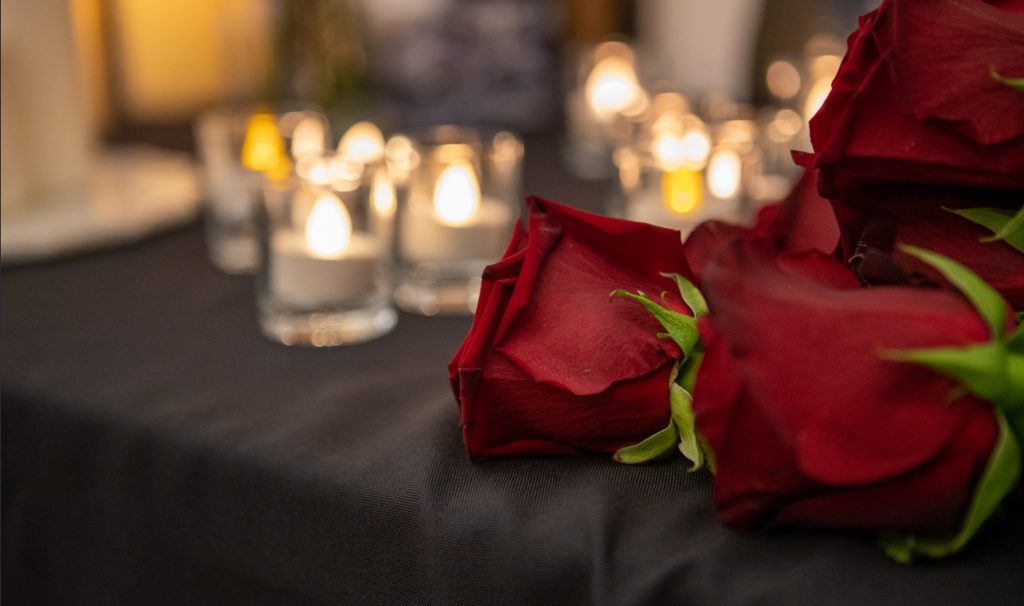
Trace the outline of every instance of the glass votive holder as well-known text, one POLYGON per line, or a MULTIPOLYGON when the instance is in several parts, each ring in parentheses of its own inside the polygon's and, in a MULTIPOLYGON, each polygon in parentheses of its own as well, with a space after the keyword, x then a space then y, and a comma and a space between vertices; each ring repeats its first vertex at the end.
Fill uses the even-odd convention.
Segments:
POLYGON ((483 269, 500 258, 521 212, 521 170, 523 147, 521 139, 506 131, 487 133, 468 128, 442 126, 422 135, 414 142, 404 138, 388 141, 388 162, 395 174, 399 202, 395 226, 396 289, 395 302, 404 310, 425 315, 474 313, 479 294, 480 278, 483 269))
POLYGON ((215 266, 228 273, 246 273, 255 270, 259 252, 255 234, 254 210, 260 197, 263 174, 268 173, 279 178, 290 171, 294 162, 305 156, 321 154, 331 140, 326 118, 316 111, 301 109, 272 113, 267 110, 247 108, 220 108, 206 112, 196 122, 195 133, 206 193, 205 215, 206 237, 209 257, 215 266))
POLYGON ((264 197, 258 213, 259 239, 262 254, 257 275, 257 301, 262 332, 267 338, 288 345, 330 346, 361 342, 386 334, 393 328, 398 317, 391 304, 390 245, 396 200, 383 163, 365 164, 339 153, 330 152, 301 162, 285 179, 265 178, 264 197))
POLYGON ((748 121, 732 121, 710 131, 695 116, 689 115, 677 126, 656 130, 632 145, 621 147, 616 151, 615 160, 618 171, 620 191, 612 215, 680 230, 685 238, 699 223, 708 220, 718 220, 734 223, 746 222, 746 184, 753 167, 753 140, 748 121))
POLYGON ((603 179, 613 172, 612 151, 628 140, 636 123, 647 109, 649 104, 648 93, 640 82, 634 49, 624 41, 610 40, 601 43, 582 55, 579 61, 575 86, 568 94, 565 102, 566 136, 563 152, 567 168, 576 176, 588 179, 603 179))

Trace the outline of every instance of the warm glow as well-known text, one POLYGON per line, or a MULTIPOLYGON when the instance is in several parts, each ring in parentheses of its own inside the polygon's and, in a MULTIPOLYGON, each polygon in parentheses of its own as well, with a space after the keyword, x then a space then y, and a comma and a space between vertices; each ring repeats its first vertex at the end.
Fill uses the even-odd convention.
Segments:
POLYGON ((702 181, 700 171, 682 168, 663 173, 662 178, 662 194, 666 208, 675 213, 684 214, 694 211, 701 205, 702 197, 702 181))
POLYGON ((385 168, 381 167, 374 172, 371 189, 371 196, 372 202, 377 213, 382 216, 389 216, 394 212, 396 204, 396 196, 394 187, 385 168))
POLYGON ((451 164, 445 168, 438 179, 434 192, 433 202, 436 215, 444 223, 451 225, 462 225, 472 220, 479 210, 481 197, 479 185, 474 173, 472 166, 467 163, 451 164))
POLYGON ((301 120, 293 131, 291 143, 291 155, 297 160, 309 157, 318 157, 323 154, 326 135, 323 123, 319 120, 307 117, 301 120))
POLYGON ((640 87, 632 62, 623 57, 611 56, 598 62, 588 76, 585 87, 587 101, 598 117, 609 118, 618 113, 626 111, 638 103, 642 102, 643 92, 640 87))
POLYGON ((653 142, 652 151, 655 159, 663 169, 668 170, 684 167, 692 169, 701 169, 706 162, 710 147, 710 140, 707 134, 701 130, 690 130, 681 136, 671 133, 663 133, 656 136, 653 142))
POLYGON ((377 161, 383 157, 385 148, 385 141, 381 130, 373 123, 366 121, 361 121, 351 126, 342 137, 337 149, 348 158, 365 164, 377 161))
POLYGON ((284 142, 279 131, 275 118, 269 114, 255 114, 249 120, 242 150, 242 163, 248 170, 267 172, 279 172, 282 167, 287 167, 289 162, 285 152, 284 142))
POLYGON ((809 121, 818 111, 824 103, 831 90, 832 76, 818 78, 811 87, 807 95, 804 106, 804 118, 809 121))
POLYGON ((710 158, 707 173, 709 191, 718 199, 732 199, 739 193, 741 178, 742 162, 738 153, 731 149, 721 149, 714 152, 710 158))
POLYGON ((766 83, 768 88, 772 95, 779 99, 789 99, 795 96, 799 93, 801 86, 801 77, 799 72, 795 66, 788 61, 780 59, 773 62, 769 65, 766 74, 766 83))
POLYGON ((803 129, 803 122, 799 115, 795 111, 788 109, 782 109, 777 112, 766 130, 768 137, 773 141, 777 143, 787 143, 803 129))
POLYGON ((352 234, 352 225, 349 213, 339 198, 332 193, 324 192, 319 195, 307 220, 305 230, 306 241, 309 247, 317 256, 330 257, 338 256, 348 247, 352 234))

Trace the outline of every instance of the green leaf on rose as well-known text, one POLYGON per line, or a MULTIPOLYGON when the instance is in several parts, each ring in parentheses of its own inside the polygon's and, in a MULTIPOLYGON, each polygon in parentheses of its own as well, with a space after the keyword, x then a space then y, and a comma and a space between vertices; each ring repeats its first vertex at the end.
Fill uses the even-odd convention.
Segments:
POLYGON ((670 387, 670 402, 673 421, 677 429, 679 441, 678 449, 692 464, 689 471, 693 472, 704 466, 704 453, 696 432, 695 423, 695 415, 692 404, 693 400, 691 392, 674 382, 670 387))
POLYGON ((1021 449, 1019 441, 1010 427, 1002 410, 996 409, 996 419, 999 432, 997 440, 984 471, 976 486, 962 527, 954 536, 942 538, 922 537, 914 535, 883 535, 880 540, 881 546, 890 557, 899 562, 909 564, 917 557, 941 558, 955 553, 964 547, 992 514, 1006 495, 1013 489, 1021 475, 1021 449))
POLYGON ((988 326, 993 337, 998 338, 1004 334, 1007 316, 1007 306, 1000 294, 976 274, 960 263, 935 252, 909 245, 904 244, 899 247, 905 252, 934 267, 970 301, 988 326))
POLYGON ((1007 371, 1009 353, 1003 342, 994 341, 963 347, 943 347, 887 351, 882 352, 882 357, 890 360, 914 363, 931 369, 954 378, 970 392, 988 401, 997 402, 1005 401, 1012 397, 1012 379, 1007 371))
POLYGON ((994 66, 990 66, 990 75, 993 79, 1016 89, 1024 93, 1024 78, 1012 77, 1007 77, 1000 75, 994 66))
POLYGON ((1018 251, 1024 253, 1024 205, 1016 212, 1009 209, 991 208, 945 209, 986 228, 993 232, 992 236, 982 238, 982 242, 994 242, 1001 241, 1012 247, 1018 251))

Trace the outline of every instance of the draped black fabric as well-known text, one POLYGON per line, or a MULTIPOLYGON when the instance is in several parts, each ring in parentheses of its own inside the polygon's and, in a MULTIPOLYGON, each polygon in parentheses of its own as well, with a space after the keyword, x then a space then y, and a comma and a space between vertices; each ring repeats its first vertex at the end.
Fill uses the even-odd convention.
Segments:
MULTIPOLYGON (((469 319, 403 317, 393 334, 368 344, 324 350, 289 348, 267 342, 258 333, 251 278, 221 275, 206 262, 200 227, 195 225, 128 248, 25 268, 4 269, 2 277, 2 587, 5 604, 859 604, 1017 604, 1024 595, 1024 521, 1018 497, 961 557, 907 568, 891 562, 863 535, 791 531, 742 536, 717 524, 707 473, 688 474, 683 460, 638 467, 619 466, 604 458, 531 458, 472 462, 463 451, 445 366, 469 327, 469 319)), ((528 190, 579 205, 599 204, 595 191, 551 175, 552 156, 528 167, 528 190)))

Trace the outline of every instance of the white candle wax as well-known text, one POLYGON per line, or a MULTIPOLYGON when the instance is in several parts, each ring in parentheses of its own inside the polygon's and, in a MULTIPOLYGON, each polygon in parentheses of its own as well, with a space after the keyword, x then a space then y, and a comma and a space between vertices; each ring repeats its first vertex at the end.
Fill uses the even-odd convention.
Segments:
POLYGON ((404 219, 400 241, 403 255, 410 260, 418 262, 440 262, 482 258, 496 260, 502 253, 510 235, 510 211, 506 205, 491 198, 483 197, 475 215, 464 223, 456 225, 445 224, 430 210, 428 205, 412 205, 409 216, 404 219))
POLYGON ((376 238, 367 234, 353 233, 347 247, 336 255, 320 255, 309 248, 305 234, 298 230, 289 229, 280 231, 272 238, 269 263, 271 292, 282 303, 302 309, 313 309, 330 307, 346 301, 355 300, 373 292, 377 287, 376 280, 381 257, 381 250, 376 238))

